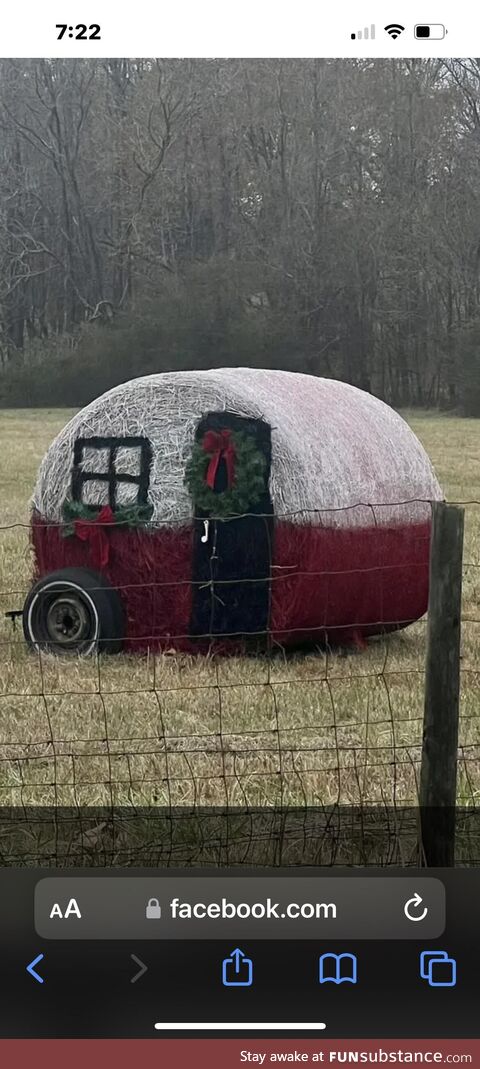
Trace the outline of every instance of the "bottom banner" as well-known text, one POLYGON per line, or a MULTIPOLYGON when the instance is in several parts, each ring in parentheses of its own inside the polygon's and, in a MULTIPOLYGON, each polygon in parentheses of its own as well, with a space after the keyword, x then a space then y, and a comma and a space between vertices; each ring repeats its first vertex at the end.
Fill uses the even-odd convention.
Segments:
POLYGON ((0 1040, 0 1064, 11 1065, 18 1069, 30 1069, 36 1064, 53 1069, 63 1069, 67 1063, 70 1069, 98 1069, 110 1064, 117 1069, 129 1069, 140 1057, 142 1069, 175 1065, 175 1069, 236 1069, 243 1066, 269 1066, 281 1064, 310 1065, 472 1065, 480 1068, 480 1039, 460 1040, 411 1039, 385 1040, 301 1040, 295 1041, 219 1039, 87 1040, 0 1040))

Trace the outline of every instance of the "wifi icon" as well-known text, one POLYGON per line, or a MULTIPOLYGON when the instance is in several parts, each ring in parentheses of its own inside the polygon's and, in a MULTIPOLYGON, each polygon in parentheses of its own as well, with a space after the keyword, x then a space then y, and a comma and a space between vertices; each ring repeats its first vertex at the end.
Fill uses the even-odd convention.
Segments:
POLYGON ((399 24, 389 24, 384 28, 391 38, 396 40, 405 29, 405 27, 399 24))

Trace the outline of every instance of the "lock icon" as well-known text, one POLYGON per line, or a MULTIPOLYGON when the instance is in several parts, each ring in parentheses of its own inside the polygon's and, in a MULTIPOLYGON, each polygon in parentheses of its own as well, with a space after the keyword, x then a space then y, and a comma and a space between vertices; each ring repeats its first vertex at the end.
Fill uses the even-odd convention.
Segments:
POLYGON ((161 908, 159 902, 157 898, 150 898, 147 904, 146 909, 146 919, 161 919, 161 908))

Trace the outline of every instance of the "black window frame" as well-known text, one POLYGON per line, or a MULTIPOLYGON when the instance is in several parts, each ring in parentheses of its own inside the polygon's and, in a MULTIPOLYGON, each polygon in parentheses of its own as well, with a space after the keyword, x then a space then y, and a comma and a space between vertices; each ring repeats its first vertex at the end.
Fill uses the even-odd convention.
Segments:
POLYGON ((113 437, 94 436, 77 438, 74 444, 71 489, 72 500, 83 504, 82 495, 84 484, 90 482, 106 482, 108 486, 108 502, 113 512, 117 507, 117 487, 119 483, 134 484, 138 486, 136 505, 143 506, 148 505, 148 494, 150 482, 150 473, 153 455, 151 443, 148 438, 141 436, 113 437), (116 458, 120 448, 134 448, 140 451, 140 471, 138 476, 116 471, 116 458), (82 467, 85 449, 109 449, 108 466, 105 472, 84 471, 82 467))

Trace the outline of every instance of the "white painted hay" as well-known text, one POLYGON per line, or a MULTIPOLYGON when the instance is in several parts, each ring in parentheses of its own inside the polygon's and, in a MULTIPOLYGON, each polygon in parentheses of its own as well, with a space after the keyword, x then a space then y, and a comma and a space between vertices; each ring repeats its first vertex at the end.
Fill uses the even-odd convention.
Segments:
MULTIPOLYGON (((292 520, 332 526, 384 525, 426 520, 430 514, 429 502, 443 497, 425 450, 403 419, 380 400, 343 382, 281 371, 238 368, 203 371, 172 372, 138 378, 108 391, 77 414, 52 443, 41 464, 32 504, 47 521, 61 521, 63 502, 69 497, 74 443, 79 436, 148 436, 154 451, 149 496, 154 508, 153 521, 175 526, 187 523, 192 519, 192 503, 184 482, 184 473, 199 419, 209 411, 227 410, 245 416, 264 419, 272 426, 272 465, 270 487, 276 516, 294 514, 292 520), (417 500, 408 506, 399 503, 417 500)), ((95 485, 95 503, 106 503, 106 484, 95 485)), ((131 500, 131 488, 120 484, 119 500, 131 500)))

